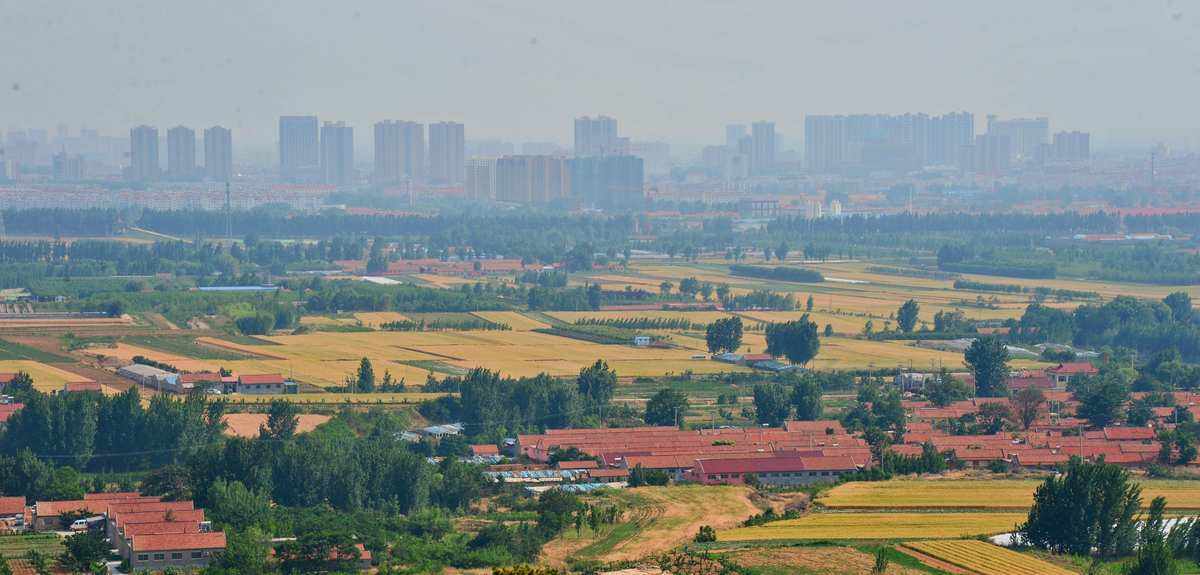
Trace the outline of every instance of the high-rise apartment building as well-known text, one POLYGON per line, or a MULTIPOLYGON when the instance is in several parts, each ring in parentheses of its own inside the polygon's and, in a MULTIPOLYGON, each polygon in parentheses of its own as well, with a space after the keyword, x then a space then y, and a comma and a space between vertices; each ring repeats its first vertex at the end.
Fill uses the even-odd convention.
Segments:
POLYGON ((196 137, 193 129, 182 126, 177 126, 167 130, 167 178, 174 180, 188 180, 196 177, 196 137))
POLYGON ((1090 133, 1075 131, 1073 132, 1060 132, 1053 135, 1052 159, 1061 162, 1071 162, 1086 161, 1090 159, 1090 133))
POLYGON ((316 116, 280 116, 279 121, 279 140, 280 174, 284 180, 304 180, 315 179, 319 172, 320 153, 318 120, 316 116))
POLYGON ((641 207, 644 202, 644 163, 641 157, 629 155, 618 156, 617 155, 578 157, 569 160, 571 198, 587 206, 612 209, 633 208, 641 207))
POLYGON ((425 142, 424 125, 413 122, 388 120, 376 123, 374 127, 375 151, 375 167, 373 178, 378 183, 393 183, 406 179, 423 182, 425 174, 425 142))
POLYGON ((961 147, 974 142, 974 118, 971 113, 962 112, 936 116, 921 114, 885 115, 813 115, 805 117, 805 167, 813 173, 827 173, 848 170, 882 170, 905 171, 933 165, 956 165, 961 147))
POLYGON ((760 121, 752 124, 751 129, 751 135, 753 146, 750 158, 751 162, 751 170, 754 175, 766 173, 774 168, 776 160, 776 143, 775 124, 771 122, 760 121))
POLYGON ((447 184, 461 184, 463 180, 465 142, 463 124, 452 122, 437 122, 429 125, 429 178, 434 182, 447 184))
POLYGON ((1022 162, 1034 160, 1039 156, 1043 146, 1049 143, 1049 123, 1047 117, 1029 118, 1020 118, 1008 120, 999 120, 995 115, 989 115, 987 119, 987 133, 1008 138, 1010 159, 1015 161, 1022 162))
POLYGON ((465 175, 464 188, 465 196, 469 199, 479 201, 491 200, 496 198, 496 159, 490 158, 471 158, 465 162, 465 175))
POLYGON ((747 127, 743 124, 730 124, 725 126, 725 146, 731 149, 736 149, 741 138, 747 135, 747 127))
POLYGON ((150 126, 143 125, 133 128, 130 132, 130 165, 129 176, 132 181, 150 181, 157 180, 160 172, 159 155, 159 145, 158 130, 150 126))
POLYGON ((974 144, 964 145, 961 149, 959 167, 963 172, 972 172, 977 174, 1000 175, 1009 170, 1012 161, 1011 142, 1008 135, 988 133, 976 136, 974 144))
POLYGON ((496 160, 495 175, 495 196, 498 201, 532 204, 543 204, 568 198, 571 192, 568 166, 565 158, 556 156, 542 156, 521 155, 503 157, 496 160))
POLYGON ((204 130, 204 168, 205 176, 208 180, 227 182, 232 179, 232 149, 231 130, 217 125, 204 130))
POLYGON ((353 128, 342 122, 325 122, 322 126, 320 131, 321 145, 320 164, 323 180, 326 184, 337 185, 344 185, 353 183, 354 177, 353 128))
POLYGON ((605 116, 599 116, 595 118, 584 116, 574 120, 574 156, 589 156, 616 153, 620 152, 620 138, 618 134, 617 119, 605 116))
MULTIPOLYGON (((68 154, 65 152, 59 152, 52 157, 52 178, 56 181, 78 181, 84 179, 85 167, 85 161, 83 156, 79 154, 68 154)), ((0 163, 2 163, 2 156, 0 156, 0 163)))

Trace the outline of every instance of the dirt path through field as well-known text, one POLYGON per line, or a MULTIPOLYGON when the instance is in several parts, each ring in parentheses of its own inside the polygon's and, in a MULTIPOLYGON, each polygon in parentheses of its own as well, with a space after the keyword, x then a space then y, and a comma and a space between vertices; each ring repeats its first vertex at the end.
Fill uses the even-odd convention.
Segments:
POLYGON ((942 571, 956 575, 978 575, 973 571, 967 570, 942 560, 936 558, 911 548, 899 544, 895 549, 916 559, 926 565, 942 571))

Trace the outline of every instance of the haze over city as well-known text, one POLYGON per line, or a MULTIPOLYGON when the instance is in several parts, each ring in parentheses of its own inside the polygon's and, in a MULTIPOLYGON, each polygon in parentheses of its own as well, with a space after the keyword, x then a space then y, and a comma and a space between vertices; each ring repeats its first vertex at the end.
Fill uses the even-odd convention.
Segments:
POLYGON ((1195 94, 1200 92, 1200 17, 1184 2, 931 2, 850 4, 817 2, 610 2, 597 6, 448 2, 361 3, 289 2, 194 3, 190 2, 5 2, 1 27, 4 90, 0 91, 0 127, 81 126, 118 134, 135 125, 224 125, 234 130, 240 156, 269 163, 277 140, 276 117, 289 114, 311 114, 356 126, 360 150, 368 150, 368 126, 382 118, 465 122, 471 139, 571 142, 571 118, 600 113, 621 119, 623 132, 636 139, 668 141, 680 152, 694 153, 720 136, 723 124, 770 119, 799 151, 806 114, 973 111, 982 130, 983 116, 1052 118, 1052 130, 1090 130, 1096 149, 1146 146, 1160 142, 1185 150, 1197 144, 1195 94))

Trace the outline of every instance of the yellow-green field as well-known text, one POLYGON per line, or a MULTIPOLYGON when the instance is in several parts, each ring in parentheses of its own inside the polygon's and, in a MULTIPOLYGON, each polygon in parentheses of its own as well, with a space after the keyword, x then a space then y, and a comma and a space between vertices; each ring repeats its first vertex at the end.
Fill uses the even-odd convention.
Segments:
POLYGON ((1009 550, 990 543, 976 540, 958 540, 944 541, 937 540, 904 543, 904 546, 929 556, 981 575, 1072 575, 1073 572, 1034 557, 1009 550))
POLYGON ((541 329, 549 327, 549 325, 519 312, 511 311, 478 311, 471 314, 487 321, 508 325, 513 331, 530 331, 536 329, 541 329))
POLYGON ((34 382, 34 388, 45 393, 60 391, 65 383, 85 383, 93 381, 83 376, 46 364, 28 360, 2 360, 0 364, 0 373, 9 373, 24 372, 29 374, 34 382))
POLYGON ((829 512, 809 514, 798 519, 778 521, 759 526, 738 528, 718 533, 719 541, 785 540, 873 540, 927 538, 959 538, 1004 533, 1012 530, 1026 519, 1026 515, 1019 513, 848 513, 829 512))
POLYGON ((300 404, 314 404, 318 405, 333 404, 414 404, 440 397, 447 394, 439 393, 405 392, 403 393, 381 393, 359 394, 335 393, 307 393, 263 395, 243 395, 237 394, 224 396, 229 402, 239 404, 263 404, 278 400, 300 404))
MULTIPOLYGON (((1027 510, 1032 504, 1034 491, 1041 482, 1036 480, 993 480, 947 479, 913 480, 904 479, 878 482, 851 482, 837 486, 818 497, 817 503, 831 509, 884 509, 905 510, 928 509, 966 509, 1027 510)), ((1143 507, 1147 507, 1156 496, 1167 497, 1169 511, 1200 509, 1200 481, 1146 479, 1137 481, 1142 488, 1143 507)))

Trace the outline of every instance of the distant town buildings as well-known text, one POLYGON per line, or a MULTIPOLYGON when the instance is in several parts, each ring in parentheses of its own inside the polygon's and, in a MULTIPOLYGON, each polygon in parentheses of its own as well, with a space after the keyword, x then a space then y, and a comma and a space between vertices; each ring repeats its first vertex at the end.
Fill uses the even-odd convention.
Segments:
POLYGON ((850 170, 881 170, 906 171, 926 166, 952 166, 957 164, 961 146, 972 144, 974 139, 974 115, 965 112, 934 116, 919 114, 889 115, 810 115, 805 118, 805 168, 812 173, 832 173, 850 170))
MULTIPOLYGON (((52 176, 55 181, 66 182, 83 180, 85 176, 85 161, 83 156, 79 154, 68 154, 65 152, 59 152, 53 156, 52 163, 52 176)), ((0 179, 3 179, 3 174, 0 173, 0 179)), ((0 165, 0 172, 4 169, 0 165)))
POLYGON ((464 192, 467 199, 479 201, 491 200, 496 198, 496 160, 492 158, 473 158, 466 161, 465 172, 464 192))
POLYGON ((435 183, 450 184, 458 184, 463 182, 464 158, 465 149, 464 124, 452 122, 438 122, 429 125, 429 148, 430 180, 435 183))
POLYGON ((617 119, 605 116, 599 116, 595 118, 584 116, 574 120, 574 156, 590 156, 610 154, 620 152, 617 119))
POLYGON ((313 178, 317 174, 319 167, 319 143, 318 120, 316 116, 281 116, 279 120, 279 147, 280 175, 285 180, 293 181, 313 178))
POLYGON ((378 183, 393 183, 405 180, 420 181, 424 179, 425 149, 424 125, 412 122, 388 120, 376 123, 374 127, 375 155, 375 164, 373 180, 378 183))
POLYGON ((987 133, 993 135, 1007 138, 1009 145, 1009 156, 1011 161, 1020 162, 1033 161, 1040 158, 1044 147, 1049 141, 1049 121, 1046 117, 1000 120, 994 115, 989 115, 987 119, 987 133))
POLYGON ((158 130, 150 126, 142 125, 132 129, 130 133, 130 160, 129 179, 142 182, 157 180, 160 174, 158 130))
POLYGON ((557 156, 516 155, 496 159, 495 176, 495 198, 500 201, 530 204, 543 204, 564 199, 569 195, 570 189, 569 173, 566 158, 557 156))
POLYGON ((327 122, 322 125, 320 135, 321 139, 320 146, 321 151, 320 164, 324 183, 334 185, 346 185, 354 182, 354 153, 353 128, 342 122, 327 122))
POLYGON ((1090 159, 1090 133, 1074 131, 1072 132, 1061 132, 1054 134, 1051 154, 1053 161, 1068 162, 1086 161, 1090 159))
POLYGON ((752 147, 750 153, 750 170, 753 175, 761 175, 769 172, 775 167, 776 157, 776 135, 774 122, 759 121, 752 124, 751 131, 751 137, 752 147))
POLYGON ((193 129, 182 126, 177 126, 167 130, 167 178, 174 180, 189 180, 194 178, 196 174, 196 137, 193 129))
POLYGON ((617 156, 603 156, 578 157, 570 159, 569 197, 586 206, 604 208, 635 208, 643 205, 644 163, 641 158, 629 155, 617 156))
POLYGON ((232 139, 230 130, 219 126, 214 126, 204 130, 204 169, 205 177, 210 180, 227 182, 232 179, 232 139))

